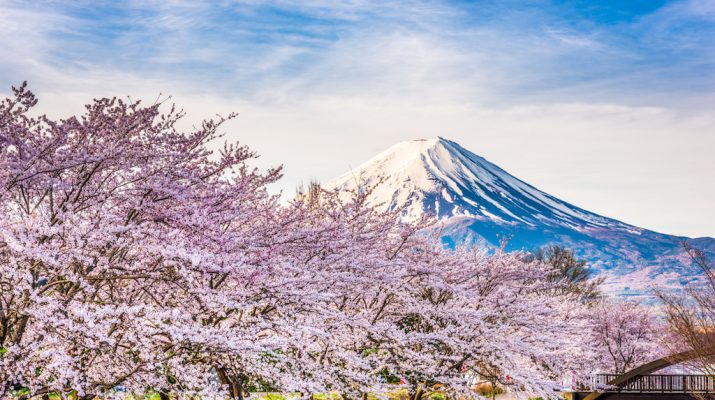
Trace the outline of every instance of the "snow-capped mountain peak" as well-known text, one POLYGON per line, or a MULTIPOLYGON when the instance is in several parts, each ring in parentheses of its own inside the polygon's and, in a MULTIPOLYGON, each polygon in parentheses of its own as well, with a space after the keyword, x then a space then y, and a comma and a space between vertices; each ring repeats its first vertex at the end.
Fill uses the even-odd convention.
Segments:
POLYGON ((519 223, 534 226, 539 224, 566 225, 573 228, 593 226, 606 226, 624 229, 635 229, 627 225, 586 211, 553 197, 514 177, 494 164, 451 141, 440 137, 408 141, 396 144, 353 170, 346 173, 329 183, 328 187, 352 188, 361 183, 374 184, 380 180, 385 180, 376 189, 372 201, 390 208, 406 206, 407 215, 413 217, 425 212, 433 213, 442 218, 465 216, 507 224, 519 223))

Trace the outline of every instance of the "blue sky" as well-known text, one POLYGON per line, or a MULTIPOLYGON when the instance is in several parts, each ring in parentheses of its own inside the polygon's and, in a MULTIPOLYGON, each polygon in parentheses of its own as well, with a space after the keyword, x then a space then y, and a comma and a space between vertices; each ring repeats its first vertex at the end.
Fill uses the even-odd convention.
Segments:
POLYGON ((186 124, 220 113, 238 111, 241 117, 226 128, 230 139, 243 141, 263 154, 258 166, 285 164, 285 178, 276 188, 291 193, 298 184, 312 179, 326 181, 398 141, 440 135, 456 141, 543 190, 592 211, 662 232, 695 236, 715 236, 715 112, 715 0, 668 1, 366 1, 224 1, 211 3, 162 1, 92 2, 17 2, 0 0, 0 40, 5 56, 0 58, 0 92, 7 93, 10 85, 28 80, 41 99, 41 111, 60 116, 78 112, 91 97, 116 95, 150 99, 169 94, 190 113, 186 124))

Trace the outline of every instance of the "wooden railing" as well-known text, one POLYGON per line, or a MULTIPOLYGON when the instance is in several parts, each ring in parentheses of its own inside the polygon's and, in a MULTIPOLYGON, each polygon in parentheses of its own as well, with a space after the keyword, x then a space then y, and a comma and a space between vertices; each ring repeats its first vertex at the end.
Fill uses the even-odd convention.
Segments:
POLYGON ((617 388, 613 387, 609 388, 607 384, 621 375, 613 374, 599 374, 594 376, 591 385, 592 389, 598 389, 607 391, 630 392, 678 392, 701 393, 715 393, 715 377, 707 375, 662 375, 658 374, 637 376, 628 380, 617 388))

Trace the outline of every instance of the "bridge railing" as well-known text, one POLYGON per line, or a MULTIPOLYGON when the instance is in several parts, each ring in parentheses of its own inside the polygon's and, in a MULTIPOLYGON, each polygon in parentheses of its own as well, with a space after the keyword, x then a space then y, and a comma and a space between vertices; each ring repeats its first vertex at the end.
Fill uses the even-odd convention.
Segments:
POLYGON ((591 384, 592 389, 599 389, 609 391, 632 392, 678 392, 701 393, 715 393, 715 377, 706 375, 669 375, 657 374, 637 376, 627 381, 618 388, 609 388, 608 383, 621 376, 617 374, 598 374, 593 377, 591 384))

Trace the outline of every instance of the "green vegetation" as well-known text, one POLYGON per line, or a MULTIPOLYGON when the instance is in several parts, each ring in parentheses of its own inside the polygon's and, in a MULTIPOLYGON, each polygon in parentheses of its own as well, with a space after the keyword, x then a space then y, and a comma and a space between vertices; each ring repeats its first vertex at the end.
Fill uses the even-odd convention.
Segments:
POLYGON ((562 293, 571 293, 579 295, 584 302, 589 302, 601 297, 600 286, 603 282, 603 277, 593 277, 593 271, 587 265, 585 260, 578 259, 573 251, 564 247, 556 245, 550 245, 534 251, 530 258, 533 260, 545 263, 553 267, 558 273, 551 278, 556 281, 566 279, 567 284, 559 289, 562 293))

